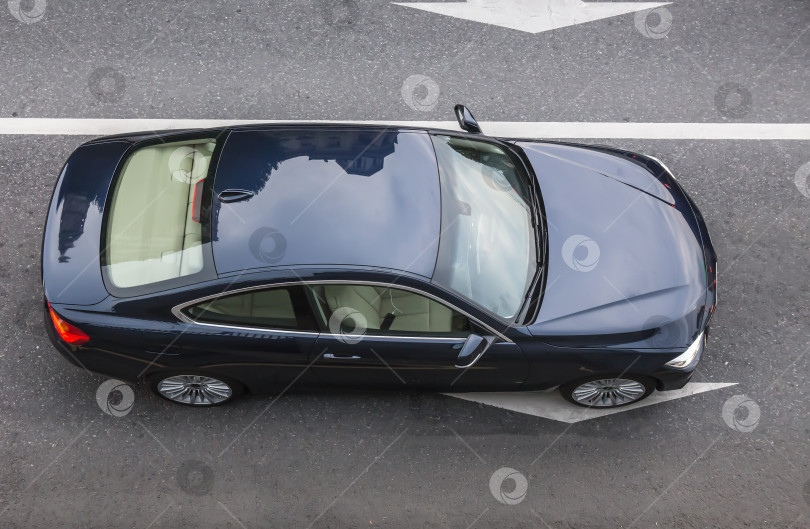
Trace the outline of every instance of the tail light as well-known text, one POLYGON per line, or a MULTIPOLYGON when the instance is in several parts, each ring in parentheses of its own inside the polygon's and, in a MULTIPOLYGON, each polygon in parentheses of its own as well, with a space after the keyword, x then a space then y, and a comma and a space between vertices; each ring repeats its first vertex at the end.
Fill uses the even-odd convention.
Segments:
POLYGON ((48 309, 55 328, 61 339, 70 344, 75 345, 79 345, 87 342, 91 339, 88 335, 76 327, 63 320, 53 309, 48 302, 48 309))
POLYGON ((204 180, 200 180, 194 187, 192 203, 192 221, 200 223, 200 212, 202 200, 202 189, 204 184, 204 180))

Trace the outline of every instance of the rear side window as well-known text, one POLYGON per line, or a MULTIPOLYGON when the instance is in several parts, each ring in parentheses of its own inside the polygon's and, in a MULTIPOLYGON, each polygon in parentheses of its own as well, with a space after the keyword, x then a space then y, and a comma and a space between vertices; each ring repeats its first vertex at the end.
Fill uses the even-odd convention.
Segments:
POLYGON ((251 291, 230 295, 226 295, 187 307, 183 312, 196 322, 272 329, 316 331, 317 328, 306 298, 301 287, 287 287, 251 291))
POLYGON ((107 274, 114 287, 126 288, 152 284, 198 273, 203 269, 203 257, 201 213, 203 187, 216 144, 214 137, 180 142, 164 143, 142 147, 131 154, 124 164, 108 207, 106 257, 107 274))

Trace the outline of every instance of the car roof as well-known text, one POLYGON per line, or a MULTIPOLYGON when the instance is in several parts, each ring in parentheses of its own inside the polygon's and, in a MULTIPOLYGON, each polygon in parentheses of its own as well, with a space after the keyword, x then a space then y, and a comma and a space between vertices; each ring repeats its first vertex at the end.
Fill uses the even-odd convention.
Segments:
POLYGON ((333 131, 350 130, 418 132, 422 132, 480 137, 480 135, 457 130, 423 126, 416 123, 412 125, 407 125, 403 122, 387 124, 383 122, 371 123, 360 123, 329 121, 270 121, 245 124, 238 124, 207 128, 185 128, 137 131, 102 136, 86 141, 85 145, 104 143, 112 141, 128 141, 134 143, 151 140, 172 141, 174 137, 191 135, 200 136, 216 136, 228 132, 275 131, 288 130, 296 131, 317 129, 333 131))
POLYGON ((220 155, 214 182, 211 235, 215 265, 219 274, 272 266, 284 267, 334 265, 388 268, 431 277, 437 256, 440 226, 440 202, 439 179, 435 155, 429 136, 425 131, 360 127, 295 127, 261 130, 232 130, 220 155), (226 190, 242 190, 252 193, 247 199, 226 203, 217 198, 226 190))

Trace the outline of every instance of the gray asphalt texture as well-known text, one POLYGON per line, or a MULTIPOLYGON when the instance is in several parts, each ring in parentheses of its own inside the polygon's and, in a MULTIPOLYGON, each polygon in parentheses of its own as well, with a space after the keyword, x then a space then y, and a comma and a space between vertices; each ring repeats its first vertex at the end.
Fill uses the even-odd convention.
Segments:
MULTIPOLYGON (((48 198, 63 161, 86 137, 0 136, 0 498, 0 527, 501 527, 602 528, 810 527, 810 281, 810 199, 795 182, 798 169, 810 161, 810 144, 800 141, 696 141, 594 140, 655 155, 667 164, 702 208, 719 255, 719 304, 707 352, 695 378, 697 382, 739 382, 737 386, 570 425, 428 393, 291 393, 278 397, 248 397, 224 408, 196 409, 172 405, 136 385, 132 412, 120 418, 102 413, 95 392, 104 379, 68 365, 51 347, 42 325, 39 251, 48 198), (512 467, 527 478, 526 498, 514 505, 500 503, 490 490, 490 477, 501 467, 512 467), (748 433, 727 426, 722 406, 734 395, 747 395, 761 414, 748 433)), ((646 38, 637 30, 632 14, 534 35, 435 15, 378 1, 284 2, 49 2, 40 22, 21 23, 0 5, 0 117, 41 117, 450 120, 454 103, 465 102, 481 120, 680 122, 808 122, 810 118, 810 6, 806 1, 676 1, 669 7, 673 25, 663 39, 646 38), (432 100, 425 84, 404 98, 402 84, 412 75, 428 76, 440 89, 432 100), (734 82, 732 99, 717 98, 719 88, 734 82)))

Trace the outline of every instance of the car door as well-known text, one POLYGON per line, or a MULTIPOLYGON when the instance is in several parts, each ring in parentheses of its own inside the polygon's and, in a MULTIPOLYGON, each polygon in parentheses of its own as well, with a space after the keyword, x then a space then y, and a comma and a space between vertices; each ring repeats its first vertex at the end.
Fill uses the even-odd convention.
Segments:
POLYGON ((286 389, 294 383, 297 387, 320 383, 319 379, 309 372, 309 354, 319 334, 304 288, 295 284, 274 287, 252 288, 194 301, 175 308, 172 312, 190 324, 178 339, 182 350, 183 363, 233 378, 247 384, 250 388, 276 392, 286 389))
POLYGON ((526 380, 527 363, 521 348, 460 311, 425 293, 408 287, 390 287, 383 284, 331 282, 307 285, 310 297, 326 331, 321 334, 310 354, 314 372, 329 385, 360 388, 426 388, 447 391, 516 389, 526 380), (460 352, 471 337, 483 336, 492 345, 478 358, 470 358, 458 368, 460 352))

